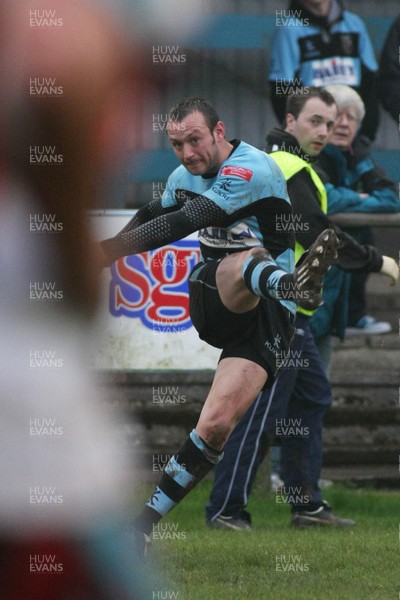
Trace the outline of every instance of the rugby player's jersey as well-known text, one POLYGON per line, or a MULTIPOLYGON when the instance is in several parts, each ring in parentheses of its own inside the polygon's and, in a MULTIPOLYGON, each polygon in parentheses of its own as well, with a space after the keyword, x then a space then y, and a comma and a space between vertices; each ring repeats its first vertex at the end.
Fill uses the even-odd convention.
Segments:
POLYGON ((290 217, 292 211, 283 174, 274 161, 265 153, 242 141, 232 140, 234 149, 228 158, 223 162, 215 176, 207 177, 192 174, 183 166, 179 166, 169 177, 162 199, 162 208, 171 209, 180 207, 193 197, 202 196, 218 206, 226 215, 223 226, 210 224, 199 229, 199 240, 203 259, 217 259, 229 253, 261 246, 267 248, 279 266, 290 274, 294 269, 294 233, 284 226, 290 217))
POLYGON ((340 19, 329 28, 329 32, 316 26, 312 22, 304 25, 302 20, 298 19, 298 25, 292 23, 290 27, 276 27, 271 44, 271 58, 269 80, 280 82, 284 89, 293 84, 293 79, 300 86, 325 86, 333 84, 342 84, 357 88, 361 87, 362 73, 362 64, 371 71, 377 71, 377 65, 372 46, 363 21, 356 15, 345 10, 340 19))

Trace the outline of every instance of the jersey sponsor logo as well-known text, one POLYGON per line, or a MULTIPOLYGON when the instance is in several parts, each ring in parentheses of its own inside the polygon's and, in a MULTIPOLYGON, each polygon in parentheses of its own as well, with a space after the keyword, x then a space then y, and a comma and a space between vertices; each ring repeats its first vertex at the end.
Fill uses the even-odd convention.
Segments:
POLYGON ((319 86, 338 83, 348 85, 357 85, 358 83, 357 75, 353 59, 349 58, 336 57, 332 58, 312 61, 311 65, 312 71, 312 85, 319 86))
POLYGON ((231 182, 231 180, 232 179, 228 178, 223 180, 219 183, 219 188, 222 190, 229 191, 230 186, 231 182))
POLYGON ((313 55, 314 55, 319 52, 318 51, 313 40, 313 39, 308 38, 310 39, 305 39, 304 44, 306 53, 307 52, 310 56, 313 55))
POLYGON ((216 184, 212 186, 211 190, 216 194, 222 197, 226 200, 229 200, 230 196, 230 189, 231 181, 230 177, 225 179, 219 180, 216 184))
POLYGON ((249 226, 244 223, 239 223, 231 228, 227 229, 214 226, 215 227, 209 227, 199 230, 199 239, 204 245, 220 248, 239 248, 259 246, 260 243, 256 236, 249 226))
POLYGON ((253 171, 247 168, 242 167, 238 166, 232 166, 226 165, 228 166, 223 167, 220 172, 220 175, 234 176, 239 177, 246 180, 246 181, 250 181, 252 177, 253 173, 253 171))
POLYGON ((278 359, 282 353, 280 350, 280 345, 282 340, 281 335, 277 334, 274 339, 272 344, 270 340, 267 340, 264 344, 268 350, 278 359))
POLYGON ((131 318, 139 318, 144 326, 158 333, 178 333, 192 326, 189 314, 189 301, 188 278, 191 271, 200 258, 200 251, 198 241, 194 240, 183 240, 156 250, 138 255, 129 256, 118 260, 111 267, 111 280, 109 294, 109 305, 110 313, 115 317, 125 316, 131 318))

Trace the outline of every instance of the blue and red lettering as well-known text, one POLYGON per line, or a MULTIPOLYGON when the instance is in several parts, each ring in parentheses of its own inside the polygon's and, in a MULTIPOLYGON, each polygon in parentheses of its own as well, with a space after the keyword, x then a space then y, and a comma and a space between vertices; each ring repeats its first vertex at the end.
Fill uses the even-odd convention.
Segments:
POLYGON ((182 331, 192 326, 189 314, 188 278, 191 271, 200 258, 200 253, 198 241, 194 240, 183 240, 156 250, 138 255, 134 255, 122 258, 112 265, 111 270, 112 277, 110 285, 110 313, 116 317, 125 316, 131 318, 139 318, 145 327, 162 332, 182 331))

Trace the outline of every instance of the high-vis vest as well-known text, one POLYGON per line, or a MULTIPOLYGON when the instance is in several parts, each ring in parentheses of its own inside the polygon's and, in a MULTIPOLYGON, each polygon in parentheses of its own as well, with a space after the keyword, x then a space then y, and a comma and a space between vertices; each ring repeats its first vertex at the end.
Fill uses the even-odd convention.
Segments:
MULTIPOLYGON (((303 169, 306 169, 310 176, 316 188, 318 199, 322 210, 326 215, 327 211, 327 194, 322 181, 316 172, 309 163, 300 157, 291 153, 279 150, 269 154, 279 166, 283 173, 287 181, 297 173, 303 169)), ((295 257, 296 263, 305 251, 301 244, 296 239, 295 246, 295 257)), ((296 309, 302 313, 311 316, 314 311, 307 310, 300 307, 296 309)))

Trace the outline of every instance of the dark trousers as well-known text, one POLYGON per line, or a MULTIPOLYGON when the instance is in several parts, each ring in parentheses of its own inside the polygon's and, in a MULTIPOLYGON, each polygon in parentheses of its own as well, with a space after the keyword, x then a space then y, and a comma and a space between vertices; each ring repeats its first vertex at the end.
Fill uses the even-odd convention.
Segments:
POLYGON ((276 440, 282 444, 282 474, 289 500, 293 510, 303 508, 312 509, 321 504, 322 497, 318 483, 322 464, 322 430, 324 417, 331 403, 331 390, 312 334, 309 327, 308 318, 298 313, 295 324, 296 330, 288 358, 272 388, 261 393, 239 422, 224 448, 224 457, 215 470, 214 484, 206 510, 207 519, 211 520, 221 514, 237 517, 246 505, 257 470, 270 445, 276 440))

